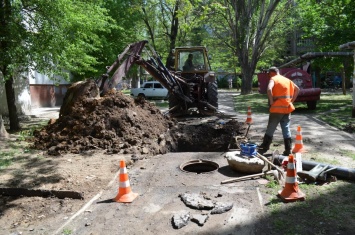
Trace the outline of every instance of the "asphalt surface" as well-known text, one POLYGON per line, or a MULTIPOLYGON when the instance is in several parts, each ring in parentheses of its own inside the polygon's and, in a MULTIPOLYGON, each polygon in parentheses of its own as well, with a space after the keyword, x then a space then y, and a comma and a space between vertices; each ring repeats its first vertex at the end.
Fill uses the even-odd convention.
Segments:
MULTIPOLYGON (((149 159, 139 160, 128 169, 128 173, 132 191, 140 195, 133 202, 128 204, 114 202, 110 200, 117 195, 118 188, 117 175, 113 179, 112 183, 108 185, 106 190, 98 194, 86 205, 63 224, 58 226, 57 234, 61 233, 64 228, 70 228, 72 234, 132 234, 230 234, 261 234, 254 228, 262 219, 263 206, 268 200, 269 195, 263 195, 259 188, 262 182, 257 180, 240 182, 236 184, 221 184, 221 181, 240 176, 230 169, 223 153, 172 153, 150 157, 149 159), (222 202, 233 202, 234 206, 230 211, 217 215, 210 215, 206 223, 202 227, 190 221, 184 228, 174 229, 171 222, 172 217, 176 214, 185 211, 195 214, 209 213, 206 211, 199 211, 186 207, 179 197, 179 195, 186 192, 193 193, 202 193, 214 200, 222 202), (180 168, 181 164, 198 159, 214 161, 219 165, 218 169, 209 173, 203 174, 185 173, 180 168)), ((324 154, 331 154, 332 149, 340 147, 345 150, 355 151, 355 140, 354 135, 336 129, 308 115, 292 115, 292 133, 296 134, 297 126, 301 126, 304 143, 306 150, 311 153, 324 154)), ((241 114, 233 109, 233 96, 238 94, 221 91, 219 95, 219 110, 223 113, 234 117, 241 121, 246 120, 246 114, 241 114)), ((258 142, 265 132, 268 116, 252 114, 253 123, 251 127, 252 131, 249 137, 251 141, 258 142)), ((281 129, 275 132, 274 140, 282 141, 281 129)))

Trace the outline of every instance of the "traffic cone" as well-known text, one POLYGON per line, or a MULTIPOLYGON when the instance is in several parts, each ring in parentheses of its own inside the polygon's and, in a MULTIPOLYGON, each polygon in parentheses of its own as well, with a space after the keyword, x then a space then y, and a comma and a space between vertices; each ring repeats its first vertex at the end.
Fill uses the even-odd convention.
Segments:
POLYGON ((137 193, 133 193, 131 189, 127 171, 125 161, 121 159, 120 164, 119 184, 119 190, 117 195, 113 200, 117 202, 129 203, 133 201, 138 195, 137 193))
POLYGON ((304 149, 303 145, 302 136, 301 128, 302 127, 298 126, 297 131, 295 143, 295 145, 292 151, 292 153, 302 153, 307 152, 304 149))
POLYGON ((285 201, 287 202, 291 202, 299 200, 305 200, 305 195, 298 187, 298 185, 296 177, 296 171, 294 162, 294 158, 293 154, 290 154, 288 158, 287 170, 285 186, 284 189, 279 191, 278 193, 281 198, 285 201))
POLYGON ((246 123, 250 125, 251 123, 252 125, 253 120, 252 122, 252 118, 251 114, 252 116, 251 109, 252 108, 248 107, 247 116, 246 123))

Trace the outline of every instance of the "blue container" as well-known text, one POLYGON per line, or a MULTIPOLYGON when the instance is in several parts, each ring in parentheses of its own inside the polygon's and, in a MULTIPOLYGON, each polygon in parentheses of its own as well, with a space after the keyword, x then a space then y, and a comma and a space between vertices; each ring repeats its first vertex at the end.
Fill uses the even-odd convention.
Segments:
POLYGON ((242 155, 248 155, 246 156, 254 157, 256 155, 257 151, 256 152, 257 145, 255 144, 245 143, 247 144, 241 144, 242 155))

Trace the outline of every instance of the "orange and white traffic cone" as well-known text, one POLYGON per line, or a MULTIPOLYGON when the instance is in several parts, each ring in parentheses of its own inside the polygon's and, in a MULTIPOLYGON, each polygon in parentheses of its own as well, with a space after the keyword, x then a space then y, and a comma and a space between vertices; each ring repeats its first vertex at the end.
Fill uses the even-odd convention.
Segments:
POLYGON ((127 171, 125 161, 121 159, 120 164, 119 184, 119 190, 117 195, 113 200, 117 202, 129 203, 133 201, 138 195, 137 193, 133 193, 131 189, 127 171))
POLYGON ((286 176, 286 180, 284 189, 279 191, 278 193, 281 198, 285 201, 287 202, 291 202, 301 200, 305 200, 305 195, 298 187, 298 185, 296 177, 296 172, 293 153, 292 155, 291 153, 288 158, 287 171, 286 176))
POLYGON ((302 127, 298 126, 297 131, 295 143, 295 145, 292 151, 292 153, 302 153, 306 152, 303 145, 302 136, 301 128, 302 127))
POLYGON ((252 120, 252 114, 250 106, 248 108, 247 114, 247 118, 245 123, 250 125, 250 123, 251 125, 253 121, 252 120))

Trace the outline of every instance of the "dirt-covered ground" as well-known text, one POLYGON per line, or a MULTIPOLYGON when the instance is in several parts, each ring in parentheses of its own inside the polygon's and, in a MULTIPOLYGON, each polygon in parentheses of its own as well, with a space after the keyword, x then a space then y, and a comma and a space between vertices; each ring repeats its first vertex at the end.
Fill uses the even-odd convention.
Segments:
MULTIPOLYGON (((0 188, 2 192, 0 198, 0 234, 51 234, 80 210, 90 213, 83 207, 99 194, 108 189, 117 181, 120 160, 125 160, 129 170, 138 161, 169 152, 223 152, 235 148, 232 135, 244 136, 248 127, 240 120, 223 115, 219 115, 207 117, 191 116, 177 119, 164 116, 156 106, 145 100, 135 100, 118 92, 113 92, 104 97, 99 98, 95 89, 89 85, 89 89, 81 89, 81 96, 66 98, 67 102, 62 107, 58 116, 51 116, 39 115, 24 122, 32 125, 38 122, 49 121, 45 128, 34 133, 34 138, 28 141, 21 140, 21 136, 10 135, 8 139, 0 139, 0 160, 5 163, 9 161, 9 166, 0 170, 0 188), (12 187, 17 190, 11 191, 12 187)), ((326 142, 319 144, 304 137, 304 143, 316 145, 319 151, 328 146, 326 142)), ((263 132, 256 132, 254 126, 250 129, 249 136, 262 136, 263 132)), ((348 231, 353 225, 349 222, 344 231, 348 231)), ((250 193, 250 198, 256 196, 250 193)), ((333 231, 339 231, 335 227, 333 231)))
POLYGON ((156 106, 145 100, 131 98, 119 92, 114 91, 103 97, 99 97, 93 84, 84 87, 74 88, 82 93, 76 97, 66 97, 58 117, 37 117, 26 120, 33 125, 37 121, 49 120, 47 125, 42 129, 34 132, 34 137, 26 141, 19 141, 20 136, 10 135, 10 138, 0 140, 0 147, 2 151, 2 158, 8 158, 11 163, 8 167, 1 169, 0 182, 1 193, 0 200, 0 227, 4 229, 0 234, 19 234, 30 231, 34 234, 47 234, 50 230, 47 226, 56 228, 75 213, 98 193, 110 185, 119 169, 119 160, 124 159, 128 167, 137 160, 169 152, 178 152, 199 151, 210 152, 227 151, 227 147, 234 148, 233 143, 229 145, 233 135, 245 133, 246 125, 223 115, 207 117, 188 117, 177 119, 164 116, 156 106), (43 226, 42 230, 38 230, 38 226, 43 226))

